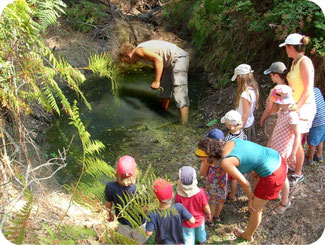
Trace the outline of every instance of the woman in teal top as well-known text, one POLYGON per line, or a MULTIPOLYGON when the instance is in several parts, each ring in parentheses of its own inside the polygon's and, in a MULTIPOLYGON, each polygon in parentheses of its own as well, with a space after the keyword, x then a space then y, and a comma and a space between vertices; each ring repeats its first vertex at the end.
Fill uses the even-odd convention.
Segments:
POLYGON ((229 174, 237 180, 244 190, 248 197, 248 207, 250 214, 248 225, 244 232, 237 228, 234 231, 235 236, 249 241, 253 241, 253 234, 261 222, 262 216, 262 210, 269 200, 276 199, 287 177, 287 166, 285 160, 281 158, 278 152, 270 148, 265 147, 249 141, 239 139, 235 139, 227 142, 221 142, 214 139, 206 138, 199 142, 196 150, 196 154, 202 163, 205 162, 212 163, 216 161, 220 161, 220 166, 229 174), (250 183, 243 174, 248 172, 252 172, 254 179, 254 184, 255 188, 253 193, 250 183))

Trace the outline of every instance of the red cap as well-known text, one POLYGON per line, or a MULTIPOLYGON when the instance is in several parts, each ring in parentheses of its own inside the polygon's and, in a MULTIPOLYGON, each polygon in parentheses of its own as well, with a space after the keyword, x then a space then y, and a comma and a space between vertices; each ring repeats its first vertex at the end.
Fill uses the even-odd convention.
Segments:
POLYGON ((157 197, 159 201, 167 200, 171 200, 173 197, 173 192, 172 185, 167 181, 161 178, 159 178, 155 180, 153 184, 154 190, 154 192, 157 197))
POLYGON ((135 159, 131 156, 121 156, 123 157, 119 158, 117 165, 117 172, 120 176, 125 178, 128 177, 132 176, 134 173, 136 168, 136 164, 135 159))

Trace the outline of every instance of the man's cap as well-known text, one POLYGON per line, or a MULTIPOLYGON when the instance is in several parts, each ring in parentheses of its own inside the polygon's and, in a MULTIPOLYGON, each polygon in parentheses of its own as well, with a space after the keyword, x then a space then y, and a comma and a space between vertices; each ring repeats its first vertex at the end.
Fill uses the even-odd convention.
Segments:
POLYGON ((117 172, 120 176, 125 178, 128 177, 132 176, 134 173, 136 168, 136 164, 135 160, 132 156, 128 156, 126 155, 119 158, 117 165, 117 172))
POLYGON ((231 81, 235 81, 238 75, 243 75, 255 72, 251 69, 251 66, 247 64, 242 64, 238 66, 237 66, 234 71, 234 75, 232 76, 231 81))
POLYGON ((270 67, 266 70, 264 72, 265 75, 267 75, 273 72, 275 73, 279 73, 282 74, 286 73, 287 68, 286 67, 284 63, 280 62, 276 62, 272 63, 270 67))
POLYGON ((159 178, 155 180, 153 184, 154 192, 159 201, 167 200, 171 200, 173 197, 173 191, 172 186, 169 182, 162 178, 159 178))
POLYGON ((286 39, 285 38, 285 42, 279 45, 279 47, 282 47, 286 45, 300 45, 302 44, 302 40, 303 36, 302 35, 297 33, 293 33, 293 34, 288 35, 286 39))
POLYGON ((290 86, 286 85, 278 85, 273 88, 270 99, 272 102, 280 104, 294 104, 295 102, 292 95, 292 90, 290 86))
POLYGON ((206 136, 208 138, 213 138, 219 141, 220 141, 221 138, 223 142, 224 138, 224 133, 219 129, 212 129, 211 132, 210 130, 206 136))
POLYGON ((240 113, 234 110, 232 110, 228 111, 225 115, 225 116, 222 117, 221 122, 222 124, 227 123, 231 125, 231 126, 235 126, 243 124, 242 123, 242 117, 240 113))
POLYGON ((190 166, 183 166, 179 171, 179 178, 182 184, 187 185, 191 185, 196 177, 196 172, 194 168, 190 166))

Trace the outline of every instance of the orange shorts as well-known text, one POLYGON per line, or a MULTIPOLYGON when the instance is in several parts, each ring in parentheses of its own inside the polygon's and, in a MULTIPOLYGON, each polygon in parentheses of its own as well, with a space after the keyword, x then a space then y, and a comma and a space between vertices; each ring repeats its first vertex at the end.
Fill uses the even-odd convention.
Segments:
POLYGON ((270 175, 266 177, 260 177, 259 181, 256 187, 254 192, 254 196, 266 200, 270 200, 275 199, 277 198, 279 193, 282 188, 287 176, 287 166, 286 162, 282 157, 281 160, 281 166, 270 175))

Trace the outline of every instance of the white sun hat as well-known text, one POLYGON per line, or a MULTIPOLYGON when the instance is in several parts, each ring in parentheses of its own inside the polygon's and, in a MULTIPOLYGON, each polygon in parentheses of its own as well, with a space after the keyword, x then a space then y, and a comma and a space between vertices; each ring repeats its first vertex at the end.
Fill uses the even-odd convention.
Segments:
POLYGON ((226 123, 227 123, 232 126, 242 125, 242 118, 241 114, 237 111, 233 110, 229 110, 221 119, 221 123, 225 124, 226 123))
POLYGON ((293 34, 288 35, 286 39, 285 38, 285 42, 279 45, 279 47, 282 47, 286 45, 301 45, 302 43, 302 41, 303 35, 297 33, 293 33, 293 34))
POLYGON ((234 75, 232 76, 231 81, 235 81, 238 75, 243 75, 255 72, 251 69, 251 66, 247 64, 242 64, 238 66, 237 66, 234 71, 234 75))

